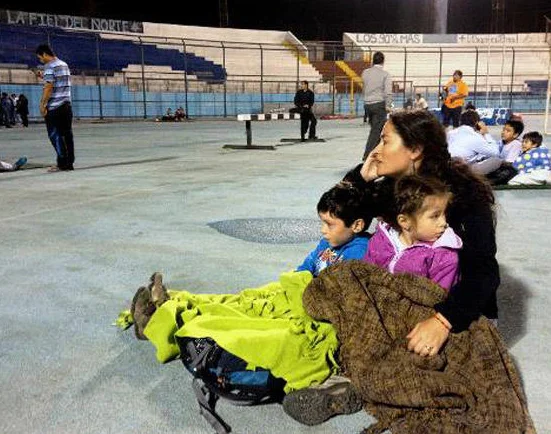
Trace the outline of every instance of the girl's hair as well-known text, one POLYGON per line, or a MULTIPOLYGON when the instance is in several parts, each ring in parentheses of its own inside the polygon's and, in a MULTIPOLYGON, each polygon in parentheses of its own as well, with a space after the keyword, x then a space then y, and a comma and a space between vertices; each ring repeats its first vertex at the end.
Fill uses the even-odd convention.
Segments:
POLYGON ((333 216, 343 221, 348 228, 358 219, 363 219, 366 224, 366 229, 373 216, 367 214, 366 207, 364 203, 364 195, 362 191, 350 183, 345 181, 341 181, 322 195, 317 205, 317 209, 318 213, 329 213, 333 216))
POLYGON ((543 137, 540 133, 536 131, 532 131, 524 134, 523 139, 524 141, 525 139, 529 140, 537 146, 535 147, 540 147, 543 141, 543 137))
POLYGON ((423 210, 423 206, 425 199, 429 196, 445 196, 449 201, 452 196, 446 184, 435 178, 431 177, 423 177, 416 175, 408 175, 401 178, 395 183, 394 190, 394 205, 388 217, 387 223, 397 230, 401 230, 397 220, 398 215, 403 214, 411 216, 423 210))
POLYGON ((410 149, 422 148, 422 160, 416 174, 422 177, 434 177, 445 183, 454 196, 453 207, 461 209, 466 214, 471 206, 486 206, 492 208, 495 203, 494 195, 490 185, 482 176, 476 174, 461 160, 451 158, 448 149, 445 130, 437 119, 429 112, 422 110, 400 111, 390 115, 390 121, 403 141, 405 146, 410 149))

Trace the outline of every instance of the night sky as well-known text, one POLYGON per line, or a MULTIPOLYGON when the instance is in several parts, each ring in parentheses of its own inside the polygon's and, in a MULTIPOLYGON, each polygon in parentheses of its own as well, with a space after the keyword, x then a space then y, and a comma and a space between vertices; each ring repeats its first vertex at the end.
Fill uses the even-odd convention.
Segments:
MULTIPOLYGON (((431 33, 431 0, 246 0, 226 0, 228 7, 229 27, 292 31, 297 37, 307 40, 342 40, 342 32, 381 33, 431 33)), ((176 3, 172 0, 164 2, 165 7, 156 9, 150 5, 156 2, 149 2, 137 7, 137 2, 105 0, 93 0, 46 2, 7 1, 1 5, 5 9, 96 17, 189 25, 220 26, 219 0, 200 0, 201 10, 175 11, 192 2, 180 0, 178 9, 170 6, 176 3)), ((492 0, 449 0, 448 33, 488 33, 490 29, 492 0)), ((551 17, 551 0, 505 0, 505 32, 545 32, 544 14, 551 17)))

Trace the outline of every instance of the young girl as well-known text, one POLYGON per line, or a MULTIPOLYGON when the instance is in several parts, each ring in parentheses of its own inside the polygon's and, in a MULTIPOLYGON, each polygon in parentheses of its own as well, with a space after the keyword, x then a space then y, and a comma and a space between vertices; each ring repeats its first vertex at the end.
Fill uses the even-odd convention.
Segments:
POLYGON ((435 178, 423 178, 413 175, 402 177, 396 184, 394 212, 389 215, 387 223, 380 222, 369 244, 365 260, 386 269, 392 273, 409 273, 427 277, 449 291, 458 282, 459 274, 458 250, 462 247, 462 241, 447 224, 445 212, 451 196, 444 184, 435 178))

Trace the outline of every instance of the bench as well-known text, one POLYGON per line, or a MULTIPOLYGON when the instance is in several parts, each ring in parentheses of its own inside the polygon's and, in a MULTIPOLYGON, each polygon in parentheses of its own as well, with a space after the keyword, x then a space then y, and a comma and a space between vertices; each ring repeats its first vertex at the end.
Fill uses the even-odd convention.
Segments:
MULTIPOLYGON (((239 145, 227 144, 222 147, 226 149, 239 149, 262 150, 275 150, 277 145, 252 145, 252 133, 251 122, 256 121, 288 120, 300 120, 300 114, 296 113, 269 113, 267 114, 241 114, 237 115, 237 121, 245 122, 246 138, 246 145, 239 145)), ((302 141, 299 139, 281 139, 282 142, 292 142, 294 143, 302 141)), ((310 139, 307 141, 325 141, 322 139, 310 139)))

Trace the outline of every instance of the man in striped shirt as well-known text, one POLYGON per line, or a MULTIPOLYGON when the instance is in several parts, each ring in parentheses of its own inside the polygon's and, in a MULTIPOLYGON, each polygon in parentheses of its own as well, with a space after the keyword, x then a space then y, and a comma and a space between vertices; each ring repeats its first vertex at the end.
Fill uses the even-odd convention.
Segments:
POLYGON ((74 156, 74 147, 72 127, 71 86, 70 71, 66 63, 59 59, 48 45, 40 45, 36 50, 36 54, 39 61, 44 64, 44 71, 43 75, 44 85, 40 106, 41 113, 45 119, 49 138, 57 154, 57 165, 52 167, 47 171, 52 172, 73 170, 74 156))

